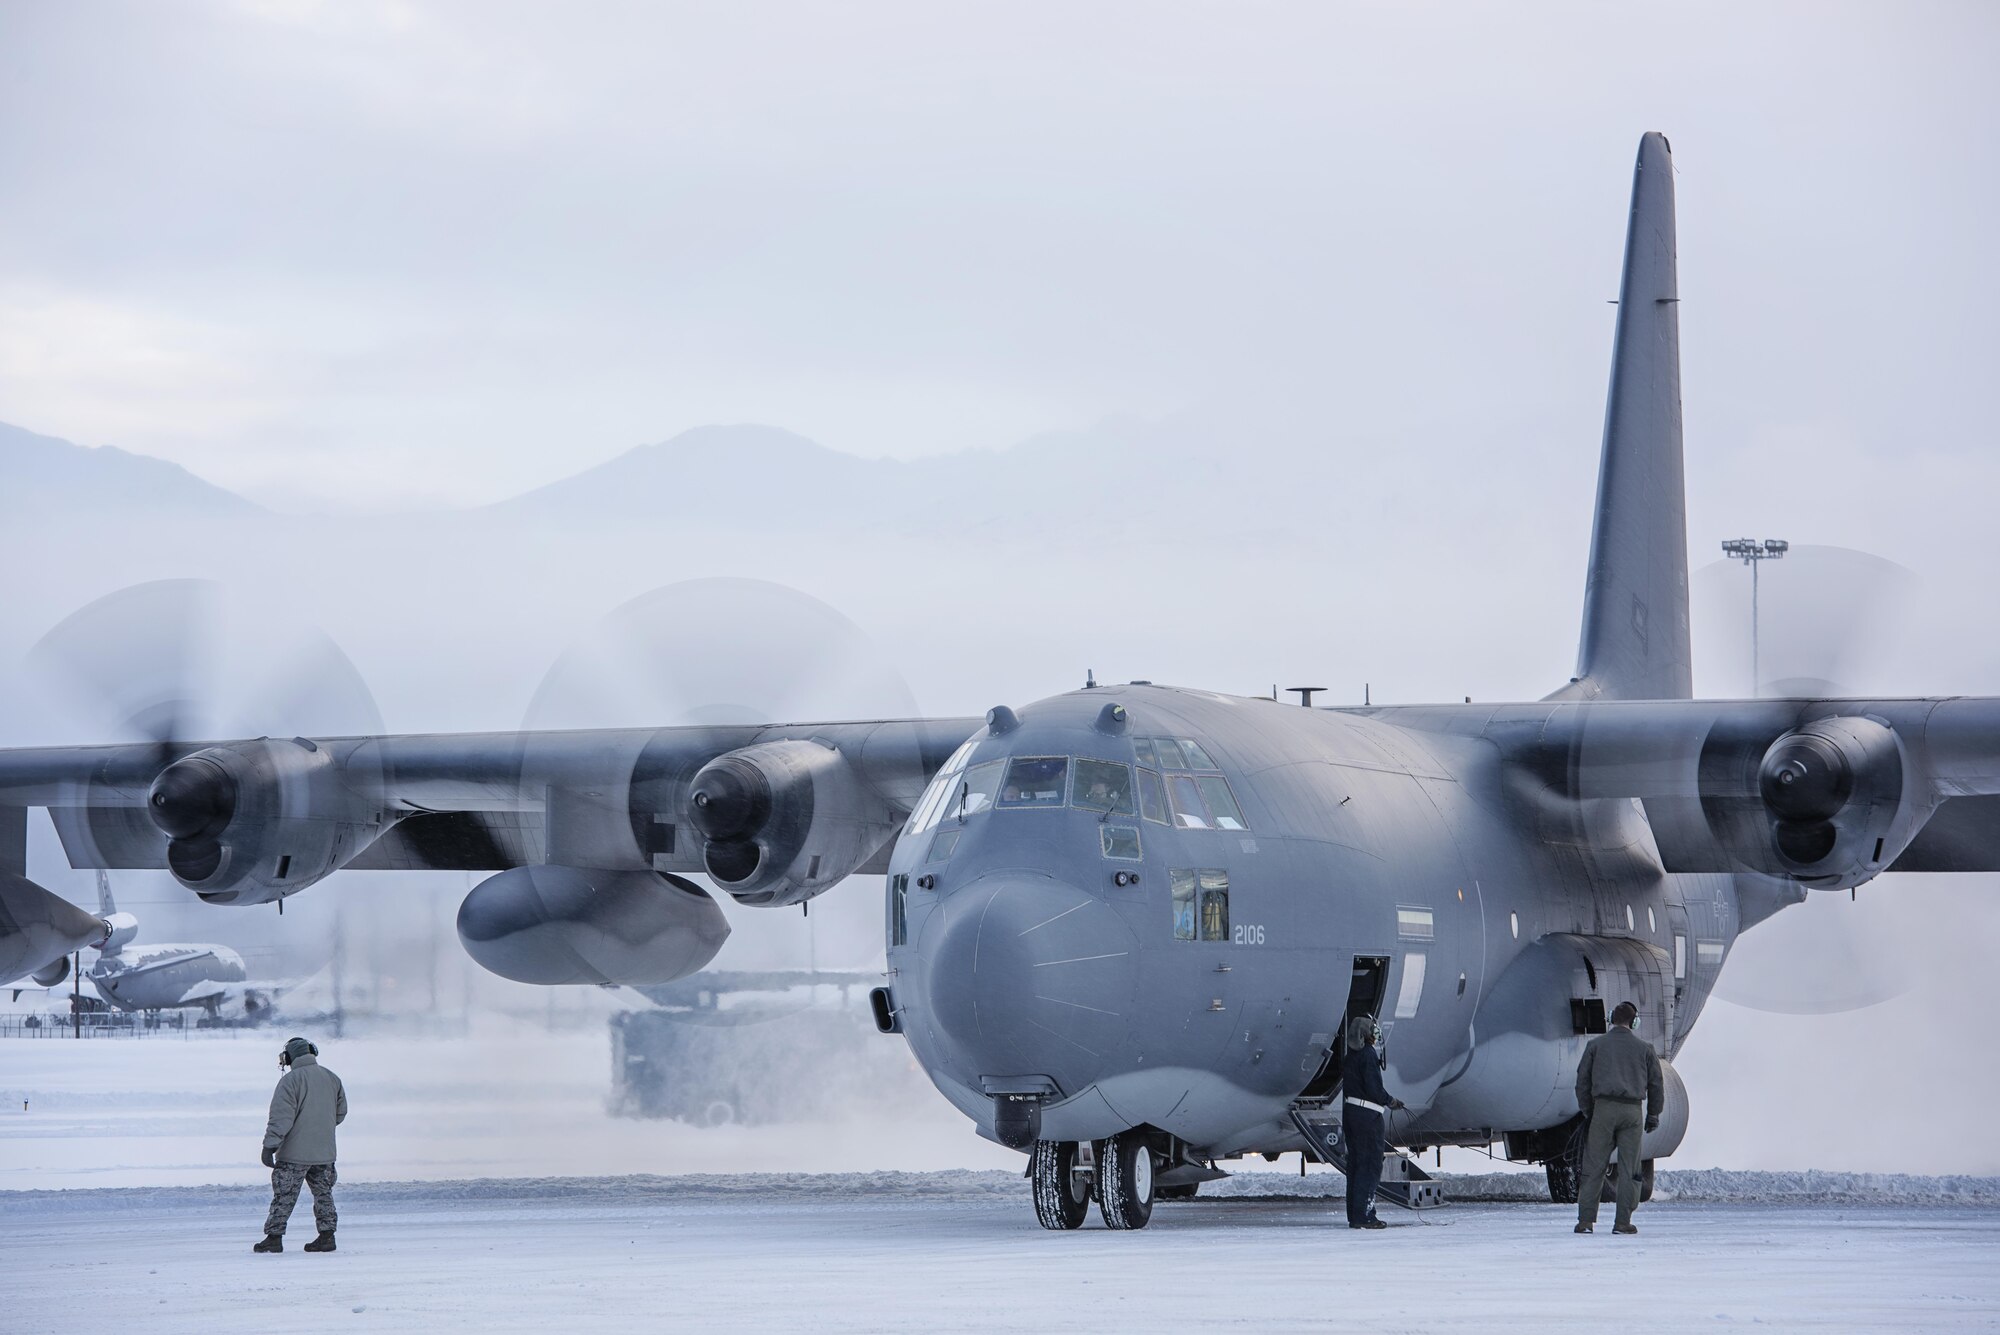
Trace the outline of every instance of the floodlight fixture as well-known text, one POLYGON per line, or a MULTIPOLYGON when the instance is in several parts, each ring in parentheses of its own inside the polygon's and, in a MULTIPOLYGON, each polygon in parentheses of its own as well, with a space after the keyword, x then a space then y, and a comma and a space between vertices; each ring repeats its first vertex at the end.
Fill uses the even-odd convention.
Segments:
POLYGON ((1760 649, 1759 638, 1759 568, 1762 561, 1782 558, 1788 553, 1790 544, 1787 540, 1738 538, 1721 542, 1721 547, 1727 557, 1741 561, 1750 569, 1752 577, 1752 697, 1761 695, 1760 649))

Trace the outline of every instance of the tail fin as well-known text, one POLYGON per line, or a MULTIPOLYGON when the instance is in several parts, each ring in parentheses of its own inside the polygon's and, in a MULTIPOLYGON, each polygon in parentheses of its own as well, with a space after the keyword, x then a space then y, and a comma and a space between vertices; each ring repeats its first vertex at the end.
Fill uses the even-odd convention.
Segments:
POLYGON ((1652 131, 1641 139, 1635 171, 1608 398, 1577 677, 1552 698, 1687 699, 1692 693, 1679 357, 1673 167, 1667 139, 1652 131))
POLYGON ((117 912, 110 885, 107 872, 99 868, 97 875, 98 902, 100 915, 107 918, 117 912))

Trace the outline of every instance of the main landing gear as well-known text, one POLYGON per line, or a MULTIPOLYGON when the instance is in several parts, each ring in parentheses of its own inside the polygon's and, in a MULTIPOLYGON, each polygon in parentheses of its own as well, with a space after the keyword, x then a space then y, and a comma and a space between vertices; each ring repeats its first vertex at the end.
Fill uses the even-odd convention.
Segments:
POLYGON ((1091 1200, 1096 1199, 1105 1227, 1116 1230, 1140 1229, 1149 1223, 1155 1199, 1155 1167, 1153 1151, 1142 1134, 1130 1130, 1094 1143, 1037 1140, 1031 1155, 1030 1176, 1037 1219, 1043 1228, 1062 1230, 1076 1229, 1083 1224, 1091 1200))
MULTIPOLYGON (((1543 1162, 1545 1169, 1551 1200, 1559 1204, 1577 1203, 1587 1123, 1579 1118, 1557 1152, 1543 1162)), ((1651 1202, 1654 1193, 1655 1160, 1642 1160, 1640 1178, 1640 1202, 1651 1202)), ((1613 1174, 1607 1174, 1600 1193, 1600 1204, 1610 1204, 1616 1199, 1613 1174)))

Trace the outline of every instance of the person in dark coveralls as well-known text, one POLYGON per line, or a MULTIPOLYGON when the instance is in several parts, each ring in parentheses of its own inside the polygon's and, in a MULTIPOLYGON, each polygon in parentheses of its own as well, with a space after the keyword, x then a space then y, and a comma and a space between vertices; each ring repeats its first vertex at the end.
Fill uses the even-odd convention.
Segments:
POLYGON ((303 1184, 311 1190, 317 1237, 303 1248, 309 1252, 334 1252, 337 1217, 333 1197, 336 1174, 335 1128, 349 1111, 342 1083, 336 1074, 317 1063, 317 1047, 301 1036, 286 1043, 278 1061, 285 1071, 274 1091, 261 1154, 262 1164, 272 1169, 273 1196, 262 1239, 252 1250, 261 1253, 283 1252, 282 1238, 303 1184))
POLYGON ((1406 1106, 1388 1094, 1382 1079, 1382 1062, 1377 1046, 1380 1031, 1372 1017, 1358 1016, 1350 1022, 1342 1070, 1343 1109, 1342 1118, 1346 1165, 1346 1212, 1350 1229, 1380 1229, 1389 1227, 1375 1215, 1374 1197, 1381 1178, 1383 1157, 1386 1150, 1386 1111, 1406 1106))
POLYGON ((1579 1109, 1589 1121, 1578 1188, 1579 1220, 1574 1231, 1582 1235, 1593 1232, 1604 1180, 1613 1148, 1617 1149, 1615 1234, 1635 1234, 1639 1231, 1631 1221, 1641 1190, 1641 1135, 1657 1128, 1665 1101, 1661 1061, 1650 1045, 1634 1033, 1638 1010, 1629 1000, 1613 1009, 1609 1031, 1591 1041, 1581 1058, 1576 1087, 1579 1109))

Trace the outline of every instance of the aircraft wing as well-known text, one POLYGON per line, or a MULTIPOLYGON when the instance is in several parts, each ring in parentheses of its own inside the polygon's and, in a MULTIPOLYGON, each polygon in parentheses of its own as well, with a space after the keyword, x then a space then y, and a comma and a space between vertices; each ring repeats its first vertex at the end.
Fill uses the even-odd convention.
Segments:
POLYGON ((0 750, 0 870, 24 875, 26 812, 47 807, 72 867, 163 868, 211 904, 258 904, 280 899, 343 868, 493 871, 476 935, 526 940, 532 928, 558 918, 606 951, 632 941, 683 943, 686 959, 659 945, 646 969, 569 968, 475 954, 486 965, 527 981, 662 982, 707 962, 729 930, 705 891, 680 877, 701 872, 743 904, 800 903, 853 873, 882 870, 892 841, 932 776, 982 721, 961 718, 553 732, 196 741, 0 750))
POLYGON ((1368 712, 1408 727, 1481 736, 1500 749, 1515 799, 1530 806, 1547 797, 1588 819, 1593 800, 1639 802, 1664 870, 1671 872, 1757 872, 1823 888, 1850 888, 1883 871, 2000 871, 2000 697, 1886 699, 1778 699, 1739 701, 1551 701, 1528 705, 1390 708, 1368 712))

